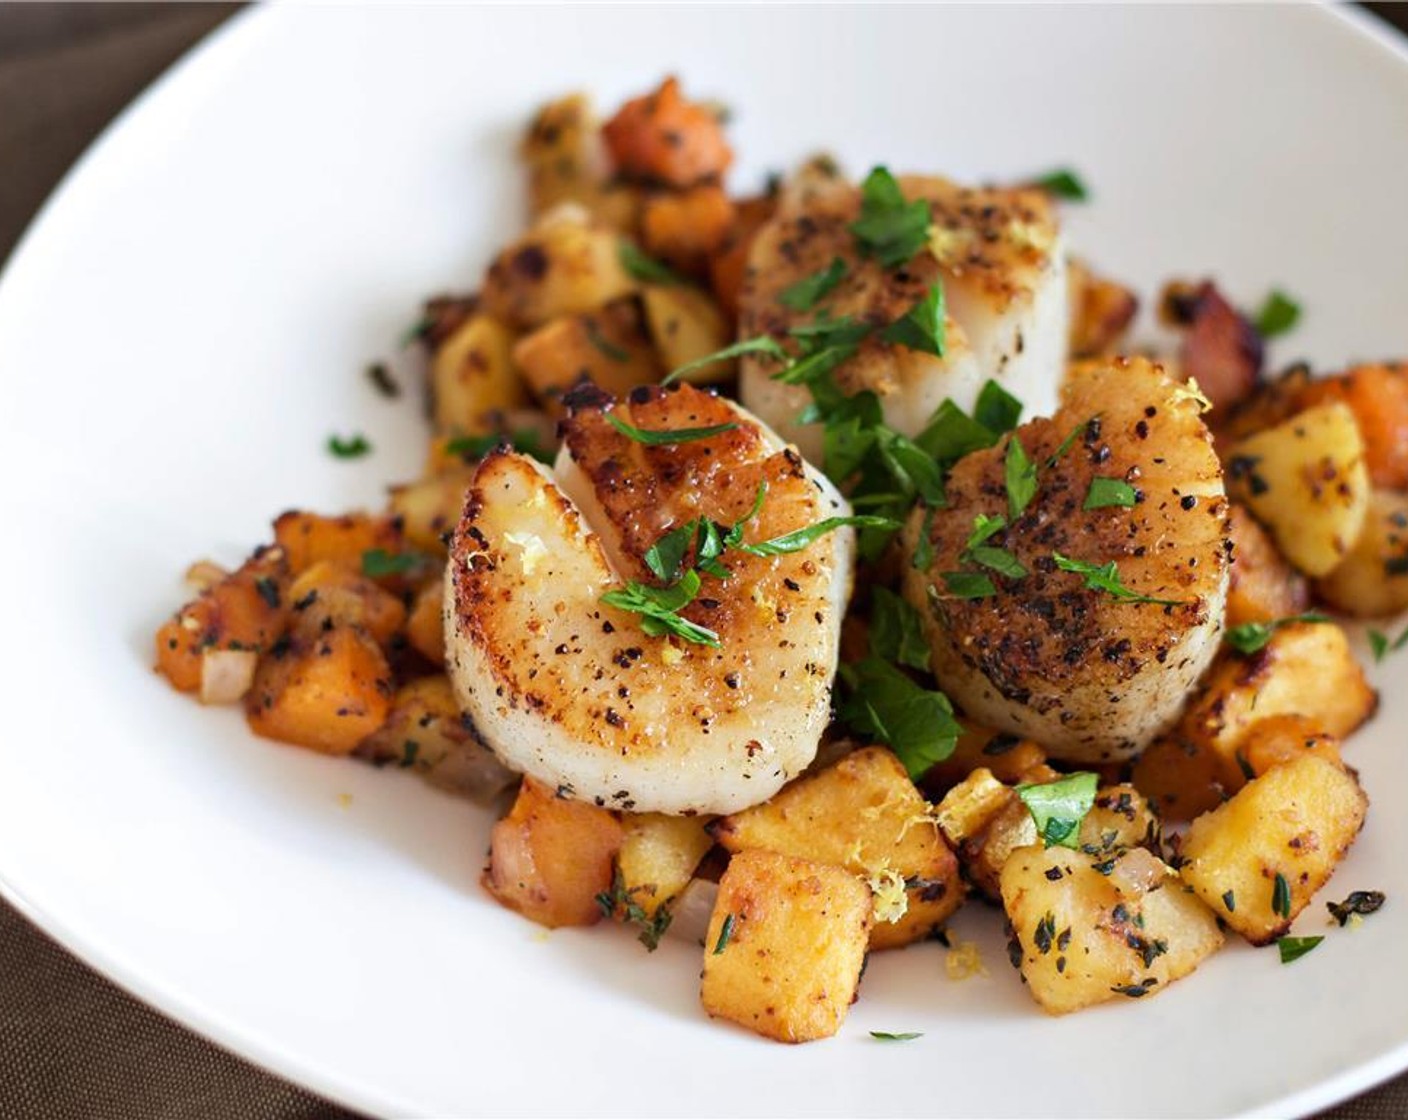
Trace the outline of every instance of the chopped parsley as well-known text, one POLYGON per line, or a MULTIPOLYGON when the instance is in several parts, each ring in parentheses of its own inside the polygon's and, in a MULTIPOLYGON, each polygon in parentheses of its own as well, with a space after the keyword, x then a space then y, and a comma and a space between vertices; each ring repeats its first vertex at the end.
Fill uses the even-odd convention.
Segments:
POLYGON ((1079 849, 1078 837, 1080 826, 1094 804, 1099 777, 1094 772, 1078 772, 1054 781, 1040 784, 1025 784, 1017 786, 1017 793, 1031 814, 1039 835, 1046 847, 1058 846, 1079 849))
POLYGON ((713 955, 721 955, 731 940, 735 924, 735 914, 729 913, 724 916, 716 943, 713 949, 713 955))
POLYGON ((1028 507, 1034 498, 1038 488, 1037 476, 1035 463, 1030 459, 1020 439, 1015 434, 1010 437, 1005 458, 1004 475, 1010 521, 1015 521, 1028 507))
POLYGON ((880 336, 883 341, 902 345, 912 350, 944 357, 946 344, 946 334, 944 289, 941 282, 935 282, 928 290, 925 296, 915 303, 907 313, 884 329, 880 336))
POLYGON ((626 349, 612 342, 602 334, 598 325, 594 320, 587 318, 585 322, 585 328, 588 341, 597 351, 614 361, 622 363, 629 362, 632 354, 626 349))
POLYGON ((1291 918, 1292 899, 1288 882, 1282 873, 1277 872, 1273 883, 1272 898, 1272 908, 1275 913, 1284 919, 1291 918))
POLYGON ((1262 338, 1267 339, 1289 332, 1298 322, 1301 312, 1300 305, 1282 291, 1274 289, 1266 298, 1256 316, 1255 326, 1262 338))
POLYGON ((1353 915, 1369 915, 1378 911, 1387 899, 1383 891, 1354 891, 1341 902, 1325 904, 1331 915, 1341 928, 1345 926, 1353 915))
POLYGON ((846 263, 837 256, 827 268, 804 278, 785 289, 779 295, 779 302, 790 309, 804 312, 809 311, 832 291, 844 278, 847 272, 846 263))
POLYGON ((948 398, 938 408, 926 426, 915 438, 914 442, 939 462, 954 462, 975 451, 991 447, 1000 433, 965 413, 948 398))
POLYGON ((639 886, 627 889, 619 867, 614 874, 611 890, 596 894, 595 899, 605 918, 610 919, 618 917, 624 922, 638 927, 638 939, 650 952, 654 952, 672 920, 672 915, 666 904, 659 904, 652 916, 633 897, 645 887, 639 886))
POLYGON ((897 181, 885 166, 877 166, 870 172, 861 188, 861 215, 850 227, 862 251, 875 258, 886 268, 894 268, 906 263, 925 246, 932 219, 931 206, 927 200, 906 201, 897 181))
POLYGON ((912 1031, 902 1032, 894 1032, 876 1031, 872 1030, 869 1033, 872 1038, 882 1041, 907 1041, 922 1037, 924 1032, 916 1032, 912 1031))
POLYGON ((1136 593, 1121 582, 1116 563, 1111 561, 1102 566, 1069 558, 1059 553, 1053 553, 1053 559, 1059 569, 1084 576, 1084 586, 1089 589, 1103 591, 1122 602, 1176 606, 1182 605, 1179 601, 1161 599, 1136 593))
POLYGON ((1079 202, 1085 202, 1090 196, 1082 179, 1074 170, 1067 168, 1057 168, 1033 180, 1033 185, 1060 199, 1079 202))
POLYGON ((1133 486, 1121 479, 1102 477, 1092 478, 1082 509, 1086 511, 1114 507, 1130 508, 1138 502, 1138 493, 1133 486))
POLYGON ((1065 438, 1053 453, 1046 461, 1046 467, 1049 469, 1055 466, 1081 436, 1088 431, 1097 418, 1093 418, 1077 425, 1065 438))
POLYGON ((682 278, 663 264, 647 255, 631 241, 622 238, 618 245, 618 258, 621 265, 630 276, 643 282, 670 285, 683 284, 682 278))
POLYGON ((749 354, 762 354, 785 364, 790 362, 790 356, 775 339, 768 336, 759 336, 735 343, 678 367, 663 378, 660 384, 668 385, 688 374, 720 362, 749 354))
POLYGON ((983 573, 959 571, 943 572, 942 577, 950 597, 967 600, 981 599, 996 596, 997 590, 990 577, 983 573))
POLYGON ((872 593, 872 609, 869 634, 870 653, 886 661, 921 671, 929 670, 929 648, 923 632, 921 615, 906 600, 884 587, 876 586, 872 593))
POLYGON ((1307 954, 1319 945, 1324 939, 1323 934, 1314 936, 1300 937, 1285 936, 1278 939, 1276 943, 1280 954, 1280 960, 1282 964, 1288 964, 1307 954))
POLYGON ((889 745, 905 766, 911 778, 917 780, 934 765, 952 755, 962 728, 954 717, 952 706, 944 692, 924 688, 899 669, 872 655, 857 663, 841 666, 840 673, 849 693, 839 709, 839 716, 857 732, 889 745))
POLYGON ((599 598, 602 603, 640 616, 640 629, 649 636, 675 636, 692 643, 721 648, 717 632, 682 617, 677 613, 697 597, 701 584, 699 573, 692 569, 685 572, 677 582, 667 587, 654 587, 630 580, 623 587, 606 592, 599 598))
POLYGON ((1381 662, 1389 653, 1398 651, 1408 644, 1408 628, 1404 629, 1396 638, 1391 638, 1381 631, 1371 628, 1367 633, 1375 663, 1381 662))
POLYGON ((934 564, 935 554, 932 538, 932 531, 935 511, 931 506, 925 512, 921 522, 920 535, 910 560, 911 566, 914 570, 926 571, 934 564))
POLYGON ((473 436, 459 436, 448 441, 444 449, 446 454, 457 456, 468 461, 481 459, 490 451, 499 446, 507 446, 513 450, 550 465, 554 461, 555 453, 542 445, 538 432, 530 428, 522 428, 509 433, 496 433, 473 436))
POLYGON ((781 555, 800 551, 822 536, 842 527, 895 531, 900 527, 898 522, 890 518, 867 515, 842 516, 830 517, 806 527, 764 541, 752 543, 739 543, 733 546, 738 551, 761 557, 781 555))
POLYGON ((409 573, 420 567, 424 562, 424 557, 416 553, 391 553, 384 549, 377 548, 364 551, 361 557, 361 570, 363 575, 372 578, 378 578, 409 573))
POLYGON ((707 439, 737 429, 740 425, 733 421, 713 426, 667 430, 649 430, 636 427, 623 420, 613 412, 606 412, 605 417, 614 428, 635 442, 651 446, 667 446, 707 439))
POLYGON ((1312 611, 1267 622, 1249 622, 1236 625, 1227 629, 1224 634, 1224 640, 1241 654, 1252 654, 1264 648, 1270 641, 1274 633, 1282 627, 1296 623, 1322 623, 1330 621, 1329 617, 1319 612, 1312 611))
POLYGON ((974 420, 995 435, 1001 435, 1015 428, 1019 422, 1023 407, 1022 402, 1009 393, 994 380, 989 379, 981 389, 974 407, 974 420))
POLYGON ((346 440, 335 434, 329 436, 326 444, 328 452, 339 459, 351 459, 363 457, 372 451, 372 446, 362 433, 355 433, 346 440))

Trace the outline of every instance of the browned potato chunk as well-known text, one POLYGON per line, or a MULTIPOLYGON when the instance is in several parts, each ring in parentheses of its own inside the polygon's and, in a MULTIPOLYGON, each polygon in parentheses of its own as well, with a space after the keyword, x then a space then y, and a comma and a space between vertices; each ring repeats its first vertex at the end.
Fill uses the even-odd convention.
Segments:
POLYGON ((430 374, 434 421, 442 429, 475 435, 492 430, 495 414, 527 404, 527 392, 511 360, 513 334, 503 323, 488 315, 477 314, 472 316, 447 338, 432 357, 430 374))
POLYGON ((543 105, 536 114, 522 143, 520 154, 529 171, 529 195, 532 212, 536 216, 565 201, 589 202, 606 178, 608 163, 600 131, 601 123, 594 112, 590 98, 583 93, 572 93, 543 105))
POLYGON ((474 474, 474 468, 465 466, 418 482, 391 488, 390 508, 401 520, 406 541, 414 548, 427 554, 442 557, 446 555, 445 534, 452 531, 462 511, 465 497, 474 474))
POLYGON ((627 814, 623 816, 624 839, 617 860, 621 890, 651 918, 662 905, 675 898, 688 884, 700 861, 713 845, 713 840, 706 830, 708 819, 701 817, 680 817, 652 813, 648 814, 627 814))
POLYGON ((406 622, 406 637, 412 647, 434 665, 443 666, 445 660, 443 586, 443 580, 435 580, 418 593, 406 622))
POLYGON ((1250 782, 1227 803, 1193 821, 1183 846, 1182 877, 1220 917, 1253 944, 1266 944, 1283 935, 1345 855, 1362 827, 1368 801, 1355 779, 1325 759, 1311 754, 1274 767, 1250 782))
POLYGON ((399 525, 391 518, 363 513, 355 513, 331 517, 300 511, 288 511, 274 521, 275 540, 286 552, 290 571, 296 576, 318 561, 330 561, 360 572, 365 552, 377 549, 392 553, 400 551, 402 540, 399 525))
POLYGON ((978 768, 988 769, 998 781, 1011 784, 1029 780, 1036 781, 1049 780, 1043 776, 1029 777, 1044 774, 1045 752, 1036 742, 998 731, 964 720, 964 731, 959 737, 953 754, 930 769, 921 780, 925 790, 942 793, 963 780, 978 768))
POLYGON ((1375 489, 1371 495, 1362 531, 1350 552, 1337 566, 1315 583, 1318 594, 1337 609, 1361 617, 1373 617, 1394 614, 1408 607, 1408 494, 1375 489))
POLYGON ((865 958, 872 912, 871 890, 843 868, 759 850, 735 854, 723 876, 705 942, 701 1000, 709 1016, 727 1019, 777 1041, 801 1042, 835 1035, 855 997, 865 958))
POLYGON ((1096 274, 1082 262, 1072 259, 1068 261, 1069 300, 1071 311, 1069 334, 1069 348, 1072 357, 1078 359, 1094 358, 1111 354, 1115 351, 1138 310, 1138 300, 1134 292, 1113 281, 1096 274))
POLYGON ((1225 622, 1229 627, 1248 622, 1266 622, 1303 613, 1309 605, 1308 583, 1283 557, 1270 536, 1243 507, 1234 503, 1231 507, 1229 536, 1234 544, 1225 622))
POLYGON ((620 824, 610 811, 556 796, 551 789, 525 777, 512 810, 492 830, 489 863, 482 880, 487 890, 506 906, 549 928, 593 924, 603 915, 595 896, 611 889, 614 858, 623 838, 620 824))
POLYGON ((1320 730, 1315 721, 1300 715, 1284 715, 1261 721, 1253 725, 1240 748, 1241 754, 1252 774, 1259 776, 1276 766, 1291 762, 1308 754, 1323 758, 1335 766, 1344 768, 1339 739, 1320 730))
POLYGON ((663 374, 654 346, 645 331, 639 312, 633 300, 623 300, 596 311, 555 319, 523 338, 514 348, 513 357, 536 396, 549 408, 558 407, 561 396, 584 377, 614 396, 625 396, 634 386, 657 383, 663 374))
POLYGON ((373 581, 331 561, 320 561, 310 566, 294 581, 289 590, 289 601, 302 626, 328 621, 334 625, 359 625, 384 647, 406 620, 406 608, 398 597, 389 593, 373 581))
POLYGON ((1206 742, 1196 742, 1175 733, 1156 739, 1136 760, 1131 775, 1132 782, 1151 803, 1162 819, 1173 821, 1187 821, 1221 804, 1226 797, 1222 781, 1225 771, 1224 762, 1206 742))
POLYGON ((1136 848, 1117 858, 1107 872, 1094 868, 1089 857, 1066 848, 1031 846, 1015 851, 1001 872, 1002 899, 1013 931, 1012 957, 1037 1002, 1051 1014, 1064 1014, 1117 997, 1136 998, 1155 993, 1189 973, 1224 940, 1212 913, 1180 881, 1177 873, 1148 851, 1136 848))
POLYGON ((1237 752, 1250 729, 1259 722, 1280 715, 1304 715, 1324 732, 1343 738, 1374 714, 1378 698, 1352 653, 1344 630, 1331 623, 1298 623, 1278 629, 1264 648, 1246 657, 1229 652, 1221 654, 1176 731, 1196 746, 1208 748, 1220 763, 1219 780, 1228 793, 1240 788, 1246 776, 1237 752))
POLYGON ((894 753, 883 747, 870 747, 855 751, 827 769, 793 783, 766 803, 715 821, 710 829, 719 843, 732 852, 761 849, 840 866, 868 881, 877 898, 877 911, 871 931, 871 948, 897 947, 925 937, 941 925, 963 900, 963 890, 955 857, 940 836, 927 806, 894 753))
MULTIPOLYGON (((731 326, 715 301, 702 291, 682 285, 651 285, 644 290, 643 299, 648 326, 667 373, 725 348, 732 341, 731 326)), ((736 364, 730 360, 719 360, 691 372, 682 379, 697 384, 716 382, 732 376, 736 364)))

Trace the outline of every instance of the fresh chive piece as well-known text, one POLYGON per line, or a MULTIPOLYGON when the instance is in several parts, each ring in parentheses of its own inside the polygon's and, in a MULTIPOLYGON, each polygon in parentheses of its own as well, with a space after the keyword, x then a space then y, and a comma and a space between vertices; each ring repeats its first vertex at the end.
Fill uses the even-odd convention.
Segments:
POLYGON ((1142 595, 1125 586, 1121 581, 1115 561, 1111 561, 1102 566, 1069 558, 1059 553, 1053 553, 1053 558, 1059 569, 1084 576, 1084 586, 1089 589, 1103 591, 1120 601, 1131 603, 1143 603, 1170 606, 1182 605, 1179 601, 1162 599, 1142 595))
POLYGON ((974 600, 996 596, 997 590, 990 577, 983 573, 958 571, 942 573, 942 578, 950 597, 967 600, 974 600))
POLYGON ((1298 937, 1286 936, 1279 938, 1277 942, 1281 964, 1287 964, 1293 962, 1316 948, 1324 939, 1323 934, 1314 936, 1298 937))
POLYGON ((624 363, 630 361, 631 355, 629 351, 605 338, 595 321, 588 318, 585 322, 588 342, 599 352, 616 362, 624 363))
POLYGON ((665 265, 644 253, 637 245, 626 239, 621 239, 618 244, 618 257, 622 266, 631 277, 644 282, 666 285, 678 285, 684 283, 683 279, 665 265))
POLYGON ((695 570, 687 570, 676 584, 662 588, 651 587, 631 580, 624 587, 605 592, 599 600, 603 603, 641 616, 641 630, 651 636, 675 636, 689 642, 719 648, 721 644, 717 633, 680 616, 678 612, 697 596, 701 583, 700 575, 695 570))
POLYGON ((884 587, 876 586, 872 593, 872 609, 869 634, 869 652, 885 661, 921 671, 929 670, 929 647, 923 633, 922 617, 905 599, 884 587))
POLYGON ((1136 504, 1138 496, 1134 487, 1123 480, 1113 478, 1097 477, 1092 479, 1082 508, 1087 511, 1113 507, 1131 508, 1136 504))
POLYGON ((974 420, 996 435, 1004 434, 1018 425, 1023 408, 1023 403, 994 380, 989 379, 982 387, 974 407, 974 420))
POLYGON ((1079 827, 1093 806, 1099 779, 1094 772, 1078 772, 1048 783, 1019 785, 1016 792, 1029 811, 1046 847, 1059 846, 1079 850, 1079 827))
POLYGON ((841 675, 847 695, 839 710, 840 717, 857 733, 889 745, 905 766, 911 778, 918 780, 934 765, 952 754, 962 730, 954 716, 952 706, 944 693, 922 687, 899 669, 872 655, 855 664, 841 666, 841 675))
POLYGON ((790 355, 776 340, 768 336, 759 336, 734 343, 715 352, 685 364, 673 370, 661 381, 661 385, 668 385, 688 374, 718 362, 750 354, 763 354, 787 365, 791 362, 790 355))
POLYGON ((907 1041, 919 1038, 923 1036, 923 1032, 916 1032, 912 1031, 904 1032, 894 1032, 876 1031, 872 1030, 869 1033, 872 1038, 882 1041, 907 1041))
POLYGON ((734 546, 739 551, 758 556, 776 556, 800 551, 822 536, 842 527, 871 528, 893 531, 900 527, 900 523, 889 518, 866 515, 855 515, 842 517, 831 517, 805 527, 768 540, 752 543, 740 543, 734 546))
POLYGON ((862 251, 878 260, 887 269, 905 264, 925 245, 932 218, 930 203, 926 200, 906 201, 897 181, 885 166, 877 166, 870 172, 861 188, 861 210, 859 219, 849 226, 862 251))
POLYGON ((1255 321, 1256 329, 1263 339, 1269 339, 1288 332, 1295 326, 1301 315, 1300 304, 1278 289, 1273 289, 1261 306, 1255 321))
POLYGON ((372 578, 378 578, 395 575, 405 574, 414 570, 424 562, 424 558, 415 553, 391 553, 384 549, 378 548, 364 551, 361 557, 361 570, 363 575, 372 578))
POLYGON ((1288 882, 1282 873, 1278 872, 1275 877, 1273 885, 1272 900, 1273 911, 1284 919, 1289 919, 1291 915, 1291 894, 1288 882))
POLYGON ((334 434, 329 436, 326 444, 328 452, 339 459, 350 459, 363 457, 372 451, 372 446, 362 433, 355 433, 346 439, 334 434))
POLYGON ((713 955, 721 955, 728 945, 731 939, 735 925, 735 914, 727 913, 721 924, 720 932, 713 950, 713 955))
POLYGON ((1319 612, 1312 611, 1267 622, 1252 622, 1242 623, 1229 628, 1224 633, 1224 641, 1240 653, 1245 655, 1257 652, 1267 645, 1276 631, 1285 626, 1295 623, 1324 623, 1330 621, 1329 616, 1319 612))
POLYGON ((1074 444, 1089 428, 1095 418, 1077 424, 1047 460, 1045 465, 1049 469, 1055 466, 1074 444))
POLYGON ((944 356, 946 345, 946 331, 944 290, 941 282, 935 282, 928 290, 925 296, 915 303, 907 313, 884 329, 880 336, 884 341, 901 345, 915 351, 928 353, 938 357, 944 356))
POLYGON ((1004 467, 1005 484, 1008 501, 1008 522, 1015 521, 1028 508, 1038 489, 1036 466, 1029 457, 1020 439, 1014 434, 1009 438, 1004 467))
POLYGON ((673 445, 707 439, 739 428, 738 422, 730 422, 706 427, 665 430, 649 430, 636 427, 622 420, 613 412, 607 412, 605 416, 609 423, 624 435, 636 442, 651 446, 673 445))
POLYGON ((848 267, 840 257, 835 257, 828 267, 806 277, 783 290, 778 297, 780 303, 791 309, 804 312, 809 311, 832 291, 844 279, 848 267))
POLYGON ((1033 180, 1033 185, 1058 198, 1070 201, 1083 202, 1088 200, 1089 193, 1083 179, 1071 168, 1057 168, 1033 180))

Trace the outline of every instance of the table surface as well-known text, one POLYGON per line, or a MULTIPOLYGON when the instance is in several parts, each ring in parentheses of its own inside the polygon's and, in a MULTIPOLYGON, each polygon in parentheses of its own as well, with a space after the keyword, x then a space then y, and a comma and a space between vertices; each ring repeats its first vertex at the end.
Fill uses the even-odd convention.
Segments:
MULTIPOLYGON (((180 1027, 103 979, 0 902, 0 1116, 50 1117, 237 1117, 252 1120, 355 1120, 355 1114, 263 1072, 180 1027)), ((0 169, 0 262, 5 259, 30 219, 65 171, 116 113, 189 47, 238 9, 236 4, 0 4, 0 169)), ((1408 1074, 1323 1114, 1316 1120, 1397 1120, 1408 1115, 1408 1074)), ((1408 3, 1364 5, 1408 33, 1408 3)))

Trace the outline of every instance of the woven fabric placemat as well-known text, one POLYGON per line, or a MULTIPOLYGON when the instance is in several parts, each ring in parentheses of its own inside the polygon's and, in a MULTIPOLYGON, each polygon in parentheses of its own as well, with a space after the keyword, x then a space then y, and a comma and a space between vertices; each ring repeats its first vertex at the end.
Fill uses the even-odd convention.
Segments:
MULTIPOLYGON (((100 1117, 110 1120, 357 1120, 356 1115, 250 1065, 178 1025, 108 982, 0 902, 0 1119, 61 1120, 100 1117)), ((59 178, 114 115, 186 49, 233 12, 235 5, 95 4, 0 4, 0 261, 59 178)), ((1407 1075, 1323 1114, 1318 1120, 1405 1120, 1408 1116, 1407 1075)), ((1408 31, 1408 3, 1368 5, 1408 31)))

